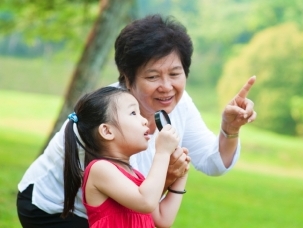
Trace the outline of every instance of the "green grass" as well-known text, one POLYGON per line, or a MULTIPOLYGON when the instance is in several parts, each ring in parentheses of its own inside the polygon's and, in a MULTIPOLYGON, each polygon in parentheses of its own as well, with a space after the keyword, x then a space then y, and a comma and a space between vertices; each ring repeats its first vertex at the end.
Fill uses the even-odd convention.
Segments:
POLYGON ((269 175, 265 173, 259 174, 252 171, 244 171, 236 169, 223 176, 215 178, 206 176, 192 170, 191 171, 187 186, 188 192, 185 196, 183 202, 175 227, 249 227, 266 228, 271 227, 275 228, 279 227, 283 228, 288 227, 301 227, 303 220, 302 214, 303 192, 303 186, 302 179, 276 176, 269 175))
MULTIPOLYGON (((247 124, 241 132, 242 152, 240 160, 230 172, 220 177, 209 177, 191 168, 186 192, 180 211, 173 228, 196 227, 222 228, 237 227, 267 228, 286 227, 302 227, 303 221, 302 211, 303 199, 303 169, 301 163, 303 159, 302 147, 303 143, 302 139, 287 137, 260 130, 247 124)), ((18 183, 26 169, 37 156, 49 132, 59 110, 62 100, 57 96, 17 92, 0 90, 0 149, 0 164, 1 168, 0 177, 0 228, 17 228, 21 227, 18 220, 15 206, 18 183)), ((203 117, 211 129, 218 132, 218 122, 219 114, 213 114, 203 111, 203 117)))
MULTIPOLYGON (((302 211, 303 199, 303 170, 302 166, 303 156, 303 139, 280 135, 258 129, 252 124, 243 127, 241 131, 241 158, 230 172, 220 177, 209 177, 191 168, 187 189, 179 214, 173 228, 196 227, 208 227, 212 228, 223 227, 302 227, 303 221, 302 211)), ((63 100, 58 96, 63 94, 72 71, 72 63, 37 59, 31 60, 25 59, 5 58, 0 56, 0 163, 1 167, 0 176, 0 228, 20 228, 15 206, 18 182, 27 168, 37 156, 49 133, 59 111, 63 100), (23 90, 18 92, 12 90, 23 90)), ((220 126, 220 111, 217 104, 217 98, 214 89, 201 85, 190 83, 190 77, 187 89, 200 110, 205 121, 210 129, 217 133, 220 126)), ((112 61, 100 72, 101 76, 98 86, 106 85, 115 81, 117 74, 112 61)))
POLYGON ((59 62, 54 59, 45 59, 41 58, 37 59, 19 59, 7 57, 0 57, 0 89, 6 89, 19 90, 27 92, 31 92, 47 94, 56 94, 63 95, 72 73, 73 65, 72 63, 67 61, 63 62, 59 62))
POLYGON ((0 176, 0 228, 7 228, 21 227, 17 218, 15 202, 16 203, 17 185, 26 169, 33 161, 37 156, 39 151, 51 129, 55 117, 59 110, 62 100, 55 96, 7 91, 0 91, 0 165, 1 169, 0 176))
MULTIPOLYGON (((4 57, 0 55, 0 90, 15 90, 34 93, 58 95, 64 95, 68 84, 74 70, 75 62, 68 56, 63 59, 54 57, 46 59, 41 58, 33 59, 27 59, 8 57, 4 57)), ((100 70, 100 80, 96 85, 97 87, 107 85, 116 81, 117 81, 118 75, 114 61, 114 57, 111 56, 112 61, 108 61, 105 66, 104 69, 100 70)))

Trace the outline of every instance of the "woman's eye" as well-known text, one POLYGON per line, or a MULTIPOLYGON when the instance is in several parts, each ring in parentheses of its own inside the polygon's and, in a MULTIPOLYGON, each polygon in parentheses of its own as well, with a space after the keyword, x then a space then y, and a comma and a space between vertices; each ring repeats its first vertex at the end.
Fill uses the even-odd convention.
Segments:
POLYGON ((136 112, 134 111, 130 113, 132 114, 130 115, 136 115, 136 112))
POLYGON ((148 76, 147 79, 150 80, 154 80, 158 77, 156 76, 148 76))

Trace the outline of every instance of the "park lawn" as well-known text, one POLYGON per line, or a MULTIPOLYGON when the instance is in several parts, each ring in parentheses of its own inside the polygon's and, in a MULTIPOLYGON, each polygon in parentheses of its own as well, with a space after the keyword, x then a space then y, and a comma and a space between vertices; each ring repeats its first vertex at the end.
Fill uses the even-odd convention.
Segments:
MULTIPOLYGON (((208 227, 212 228, 221 227, 282 227, 302 227, 303 221, 302 211, 303 199, 303 170, 299 162, 303 160, 302 145, 302 139, 282 136, 260 130, 251 126, 245 126, 241 133, 242 147, 242 154, 240 160, 230 172, 220 177, 209 177, 191 168, 184 198, 174 228, 195 227, 208 227)), ((2 90, 0 94, 1 103, 0 108, 0 163, 1 167, 0 178, 0 228, 16 228, 21 227, 18 220, 15 206, 18 182, 26 169, 37 156, 49 132, 59 110, 62 100, 56 96, 25 93, 2 90)), ((202 114, 205 120, 214 131, 218 130, 217 116, 207 112, 202 114)))

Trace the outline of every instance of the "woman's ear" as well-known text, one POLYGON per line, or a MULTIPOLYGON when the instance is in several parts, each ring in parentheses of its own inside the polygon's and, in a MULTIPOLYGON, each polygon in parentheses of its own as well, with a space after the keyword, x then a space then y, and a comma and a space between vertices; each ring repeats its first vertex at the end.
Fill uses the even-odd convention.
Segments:
POLYGON ((126 88, 129 92, 130 91, 130 87, 131 89, 130 84, 128 79, 124 74, 125 84, 126 88))
POLYGON ((98 127, 98 131, 101 137, 107 140, 113 140, 115 136, 114 133, 114 132, 112 128, 113 127, 107 124, 102 124, 98 127))

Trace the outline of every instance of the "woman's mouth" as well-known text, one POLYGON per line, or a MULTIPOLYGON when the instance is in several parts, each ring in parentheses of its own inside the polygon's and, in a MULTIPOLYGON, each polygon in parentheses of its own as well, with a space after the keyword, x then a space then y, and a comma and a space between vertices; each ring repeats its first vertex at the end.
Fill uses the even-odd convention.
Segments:
POLYGON ((171 97, 160 98, 156 98, 156 100, 160 102, 162 104, 167 105, 171 103, 173 98, 173 96, 169 96, 171 97))

